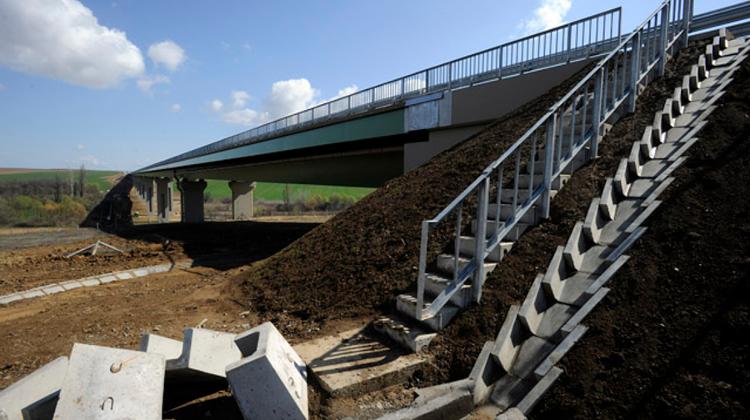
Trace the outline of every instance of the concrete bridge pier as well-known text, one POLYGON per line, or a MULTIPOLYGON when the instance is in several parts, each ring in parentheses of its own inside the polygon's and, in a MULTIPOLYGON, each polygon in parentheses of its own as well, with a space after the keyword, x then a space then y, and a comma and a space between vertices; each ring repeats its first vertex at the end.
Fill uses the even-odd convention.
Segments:
POLYGON ((171 180, 168 178, 156 178, 155 181, 156 186, 157 218, 158 223, 165 223, 169 221, 169 216, 171 208, 171 192, 169 184, 171 180))
POLYGON ((199 223, 204 221, 204 191, 207 185, 206 180, 191 180, 183 178, 178 184, 181 192, 182 218, 182 222, 187 223, 199 223))
POLYGON ((254 204, 253 200, 254 190, 256 186, 256 182, 230 181, 229 184, 232 194, 232 220, 247 220, 253 217, 254 213, 254 204))

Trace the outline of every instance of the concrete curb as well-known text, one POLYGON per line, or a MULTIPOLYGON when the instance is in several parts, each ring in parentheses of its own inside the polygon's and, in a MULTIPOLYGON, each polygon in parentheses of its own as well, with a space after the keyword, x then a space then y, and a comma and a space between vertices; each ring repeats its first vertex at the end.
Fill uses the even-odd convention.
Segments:
POLYGON ((83 287, 90 287, 108 283, 139 278, 155 274, 168 272, 175 268, 182 269, 188 268, 192 265, 192 261, 184 261, 173 264, 168 263, 137 268, 103 274, 80 279, 48 284, 23 291, 0 296, 0 305, 6 305, 15 301, 40 297, 47 296, 83 287))

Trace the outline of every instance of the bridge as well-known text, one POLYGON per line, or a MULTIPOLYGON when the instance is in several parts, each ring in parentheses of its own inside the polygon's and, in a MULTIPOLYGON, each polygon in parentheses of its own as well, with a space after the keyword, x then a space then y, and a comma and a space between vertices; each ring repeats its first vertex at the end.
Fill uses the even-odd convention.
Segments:
MULTIPOLYGON (((228 181, 232 192, 233 218, 244 219, 252 216, 253 189, 256 181, 266 182, 378 187, 385 182, 420 166, 437 154, 471 137, 490 122, 537 98, 612 50, 622 39, 621 8, 614 8, 557 27, 422 70, 330 101, 153 164, 134 172, 136 188, 160 221, 166 221, 172 205, 170 182, 174 181, 181 192, 182 220, 186 222, 203 221, 203 192, 207 179, 228 181)), ((694 19, 698 28, 724 16, 716 11, 694 19)))

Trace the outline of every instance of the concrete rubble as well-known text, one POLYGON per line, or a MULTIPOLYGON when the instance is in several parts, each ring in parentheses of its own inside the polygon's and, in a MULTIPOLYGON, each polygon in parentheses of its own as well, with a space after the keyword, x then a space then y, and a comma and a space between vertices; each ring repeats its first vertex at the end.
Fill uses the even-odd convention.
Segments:
MULTIPOLYGON (((144 334, 138 351, 75 343, 69 357, 59 357, 0 392, 0 420, 99 419, 106 418, 161 419, 165 408, 166 392, 188 389, 199 392, 207 388, 195 387, 198 382, 221 382, 226 390, 227 379, 244 419, 289 418, 308 419, 307 380, 307 365, 271 323, 267 322, 240 335, 199 328, 185 329, 184 342, 152 334, 144 334)), ((208 395, 214 391, 195 396, 198 398, 208 395)))

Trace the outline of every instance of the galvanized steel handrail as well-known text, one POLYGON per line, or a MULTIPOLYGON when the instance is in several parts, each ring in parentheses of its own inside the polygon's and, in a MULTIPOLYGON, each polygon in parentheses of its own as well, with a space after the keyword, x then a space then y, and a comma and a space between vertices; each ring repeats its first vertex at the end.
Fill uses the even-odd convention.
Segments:
POLYGON ((732 5, 701 14, 694 17, 691 22, 690 31, 700 31, 716 27, 724 24, 728 22, 735 22, 739 20, 750 19, 750 2, 746 1, 732 5))
POLYGON ((496 160, 489 164, 480 175, 434 218, 423 221, 421 241, 415 319, 422 320, 433 317, 471 277, 474 301, 479 301, 484 277, 484 261, 511 231, 530 209, 540 201, 542 217, 549 217, 552 182, 560 176, 586 146, 590 147, 591 158, 596 156, 603 124, 628 102, 628 110, 633 112, 638 92, 637 86, 646 82, 646 76, 656 68, 663 75, 668 50, 679 40, 687 44, 687 32, 692 14, 692 0, 666 0, 558 101, 528 130, 496 160), (425 305, 425 285, 430 231, 454 214, 457 220, 454 235, 454 252, 455 264, 453 280, 429 303, 425 305), (477 198, 473 258, 459 271, 458 262, 463 206, 475 194, 477 198), (507 179, 512 186, 511 203, 502 203, 506 180, 505 167, 514 170, 512 178, 507 179), (489 195, 493 179, 497 179, 495 194, 496 215, 488 220, 489 195), (510 214, 501 218, 503 205, 510 207, 510 214), (521 177, 528 183, 524 190, 519 188, 521 177), (542 174, 536 174, 537 164, 544 164, 542 174), (489 236, 485 228, 492 221, 493 231, 489 236), (543 161, 536 161, 537 153, 545 152, 543 161), (537 186, 534 182, 535 175, 543 179, 537 186))
POLYGON ((186 159, 257 142, 290 130, 304 128, 316 122, 327 121, 334 117, 343 117, 398 103, 406 98, 463 87, 479 82, 510 76, 582 59, 608 51, 620 42, 621 32, 621 7, 608 10, 538 33, 534 34, 407 75, 315 106, 157 163, 140 170, 141 171, 186 159))

